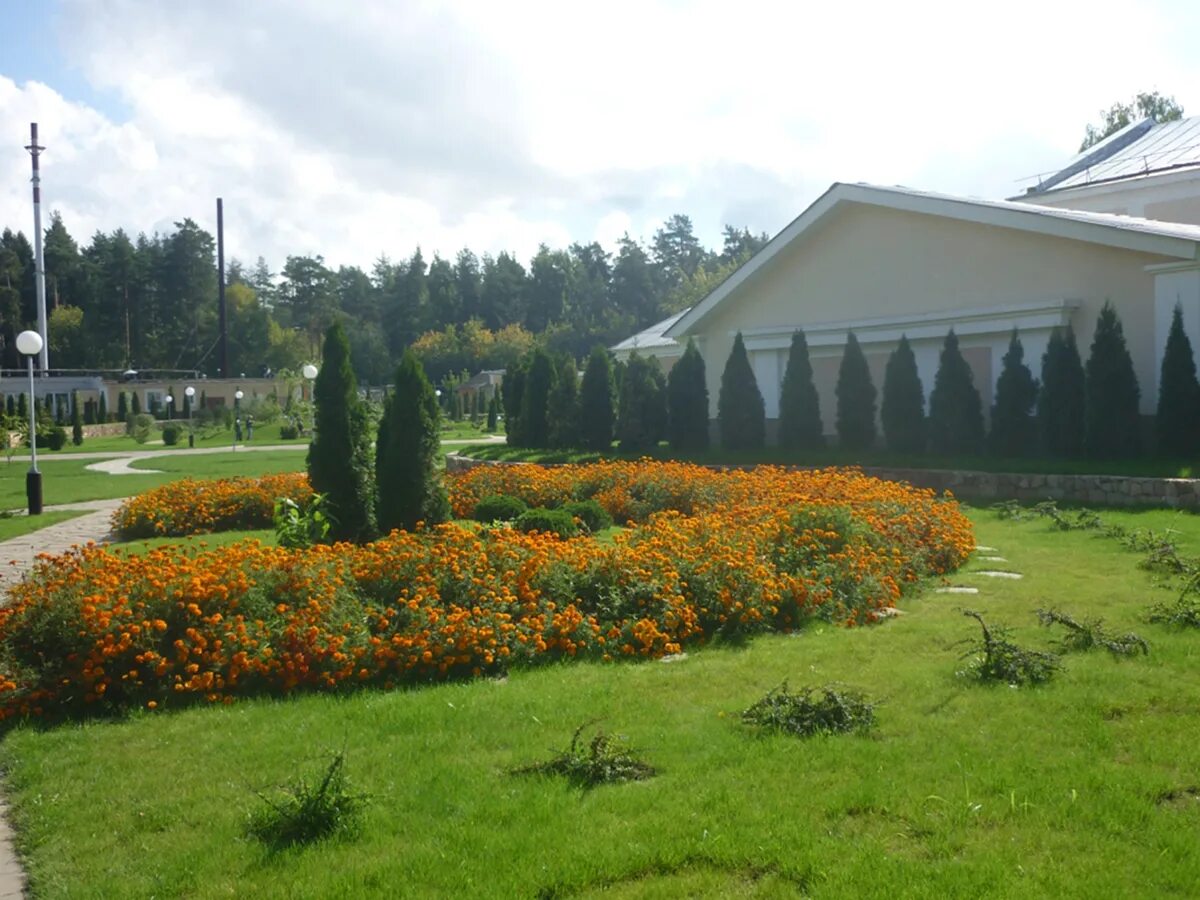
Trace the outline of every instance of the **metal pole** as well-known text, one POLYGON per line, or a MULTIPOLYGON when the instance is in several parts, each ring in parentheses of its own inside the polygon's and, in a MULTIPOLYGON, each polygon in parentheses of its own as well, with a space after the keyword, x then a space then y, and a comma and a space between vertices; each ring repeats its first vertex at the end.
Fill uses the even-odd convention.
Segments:
POLYGON ((38 123, 31 123, 31 144, 26 147, 32 158, 32 184, 34 220, 35 266, 37 301, 37 326, 43 342, 39 357, 42 373, 48 375, 48 334, 46 304, 45 275, 40 205, 40 183, 39 156, 44 147, 38 145, 38 123))
POLYGON ((224 247, 223 230, 223 202, 221 198, 217 198, 217 245, 218 267, 218 300, 219 332, 219 357, 220 377, 228 379, 227 324, 227 315, 225 289, 224 247))
POLYGON ((33 358, 31 354, 28 358, 28 365, 30 392, 29 412, 30 416, 30 439, 32 464, 26 479, 27 498, 29 515, 40 515, 43 510, 42 485, 41 474, 37 466, 36 403, 34 396, 34 365, 33 358))

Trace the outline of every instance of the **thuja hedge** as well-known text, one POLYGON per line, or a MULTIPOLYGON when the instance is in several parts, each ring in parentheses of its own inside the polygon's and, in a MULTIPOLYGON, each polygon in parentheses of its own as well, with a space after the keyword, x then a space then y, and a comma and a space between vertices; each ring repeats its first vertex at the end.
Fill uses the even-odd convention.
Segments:
POLYGON ((969 523, 953 502, 853 471, 790 472, 769 468, 720 475, 694 466, 643 462, 560 468, 486 467, 450 481, 451 500, 458 516, 473 508, 481 497, 505 493, 543 507, 591 497, 613 517, 637 523, 610 542, 520 532, 512 528, 449 524, 418 532, 397 532, 375 543, 290 550, 248 542, 200 553, 176 545, 136 556, 94 546, 40 562, 0 611, 0 717, 76 714, 89 710, 115 711, 139 704, 152 708, 195 700, 226 703, 241 695, 395 684, 474 676, 561 658, 658 657, 707 639, 798 627, 814 616, 849 625, 873 621, 919 578, 946 572, 964 561, 974 544, 969 523))

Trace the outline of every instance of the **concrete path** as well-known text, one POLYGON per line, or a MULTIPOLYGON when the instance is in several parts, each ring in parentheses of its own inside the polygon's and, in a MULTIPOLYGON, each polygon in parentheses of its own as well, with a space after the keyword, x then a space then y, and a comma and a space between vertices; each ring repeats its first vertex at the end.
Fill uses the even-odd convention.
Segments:
POLYGON ((60 554, 77 545, 86 544, 90 541, 101 543, 110 539, 112 513, 123 503, 122 498, 47 506, 47 511, 62 510, 85 510, 84 514, 16 538, 0 542, 0 593, 22 579, 32 567, 38 555, 43 553, 60 554))

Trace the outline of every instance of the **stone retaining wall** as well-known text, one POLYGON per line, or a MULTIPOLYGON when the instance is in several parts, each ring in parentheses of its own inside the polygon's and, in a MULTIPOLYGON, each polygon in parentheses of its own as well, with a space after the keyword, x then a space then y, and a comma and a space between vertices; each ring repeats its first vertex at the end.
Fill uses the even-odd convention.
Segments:
MULTIPOLYGON (((1013 499, 1030 502, 1052 499, 1065 502, 1096 505, 1168 507, 1200 510, 1200 479, 1021 473, 994 473, 952 470, 901 469, 863 467, 866 474, 886 480, 907 482, 917 487, 930 488, 938 492, 949 491, 955 496, 967 500, 992 502, 1013 499)), ((517 464, 473 459, 451 452, 446 458, 448 472, 464 471, 478 465, 517 464)))

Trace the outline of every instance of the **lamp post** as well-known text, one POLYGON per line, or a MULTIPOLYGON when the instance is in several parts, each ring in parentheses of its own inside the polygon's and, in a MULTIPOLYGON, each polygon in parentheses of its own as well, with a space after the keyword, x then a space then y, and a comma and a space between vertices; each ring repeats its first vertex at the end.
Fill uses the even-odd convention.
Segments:
MULTIPOLYGON (((301 372, 304 378, 309 382, 308 391, 308 399, 312 401, 313 393, 313 388, 312 384, 318 373, 318 367, 311 363, 307 363, 302 367, 301 372)), ((315 430, 315 412, 314 414, 312 429, 315 430)), ((302 400, 305 399, 303 395, 303 388, 302 391, 302 400)))
POLYGON ((238 436, 238 432, 240 428, 239 416, 240 402, 244 395, 243 391, 239 389, 234 392, 234 412, 235 418, 233 444, 233 450, 236 451, 238 436))
POLYGON ((174 402, 174 398, 171 394, 167 394, 164 398, 164 406, 167 420, 171 421, 173 417, 172 412, 172 406, 174 402))
POLYGON ((192 420, 195 394, 195 388, 192 386, 187 386, 184 391, 188 412, 188 444, 189 448, 194 448, 194 433, 192 420))
POLYGON ((34 401, 34 373, 33 358, 40 353, 43 347, 43 340, 38 332, 31 330, 20 332, 16 339, 17 348, 20 353, 27 356, 30 388, 29 414, 30 418, 31 467, 26 477, 26 486, 29 515, 39 515, 43 512, 42 478, 37 466, 36 405, 34 401))

